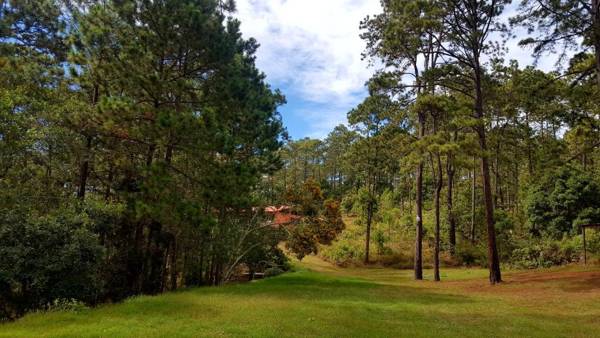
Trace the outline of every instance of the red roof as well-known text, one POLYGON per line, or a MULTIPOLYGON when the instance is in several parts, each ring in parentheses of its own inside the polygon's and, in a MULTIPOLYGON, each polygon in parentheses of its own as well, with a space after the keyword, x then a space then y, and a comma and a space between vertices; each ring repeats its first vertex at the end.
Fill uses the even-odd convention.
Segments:
POLYGON ((286 225, 294 222, 300 219, 302 217, 295 215, 291 212, 291 207, 285 205, 280 207, 270 206, 266 207, 265 210, 266 213, 273 215, 273 225, 279 226, 282 225, 286 225))

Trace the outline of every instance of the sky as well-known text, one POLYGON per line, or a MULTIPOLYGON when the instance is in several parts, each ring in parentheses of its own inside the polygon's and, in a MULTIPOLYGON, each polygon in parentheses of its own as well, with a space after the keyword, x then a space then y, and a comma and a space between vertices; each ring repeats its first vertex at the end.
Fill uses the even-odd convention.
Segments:
MULTIPOLYGON (((287 104, 279 109, 288 132, 293 139, 308 137, 315 138, 324 138, 337 124, 346 123, 346 114, 366 97, 365 83, 375 71, 361 55, 365 48, 365 43, 360 37, 359 22, 368 15, 376 14, 381 12, 379 0, 237 0, 237 10, 236 17, 240 19, 242 32, 245 38, 254 37, 261 46, 257 53, 257 67, 267 75, 267 82, 274 88, 280 89, 287 98, 287 104)), ((517 59, 521 65, 527 65, 533 62, 530 51, 517 46, 518 40, 526 35, 521 31, 516 33, 518 37, 507 44, 508 52, 507 59, 517 59)), ((555 64, 548 60, 540 60, 539 67, 548 71, 555 64)), ((515 13, 515 5, 505 9, 504 20, 515 13)))

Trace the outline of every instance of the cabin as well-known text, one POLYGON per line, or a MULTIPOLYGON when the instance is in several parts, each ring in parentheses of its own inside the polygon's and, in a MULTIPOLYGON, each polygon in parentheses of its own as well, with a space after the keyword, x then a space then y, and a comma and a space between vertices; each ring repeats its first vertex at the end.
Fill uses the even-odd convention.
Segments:
POLYGON ((301 217, 295 214, 290 206, 283 206, 278 206, 280 207, 273 206, 269 206, 265 208, 265 213, 272 216, 273 218, 271 223, 273 227, 279 228, 279 227, 292 224, 298 221, 301 217))

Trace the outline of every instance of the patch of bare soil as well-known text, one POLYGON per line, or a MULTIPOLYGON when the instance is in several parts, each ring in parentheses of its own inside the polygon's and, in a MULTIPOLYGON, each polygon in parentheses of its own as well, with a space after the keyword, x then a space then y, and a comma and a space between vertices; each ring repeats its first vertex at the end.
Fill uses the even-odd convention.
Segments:
POLYGON ((439 285, 443 289, 456 291, 466 294, 474 294, 489 297, 500 298, 519 306, 528 307, 548 306, 555 307, 560 307, 565 310, 575 310, 582 304, 598 304, 595 309, 600 311, 600 271, 533 271, 529 272, 520 272, 504 275, 504 282, 498 285, 491 285, 484 279, 450 282, 439 285))

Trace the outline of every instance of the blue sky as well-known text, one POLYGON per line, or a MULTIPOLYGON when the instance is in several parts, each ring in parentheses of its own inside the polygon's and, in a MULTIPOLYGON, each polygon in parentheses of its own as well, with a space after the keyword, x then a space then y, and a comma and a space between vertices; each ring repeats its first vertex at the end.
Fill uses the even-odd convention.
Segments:
MULTIPOLYGON (((267 76, 267 81, 275 88, 279 88, 286 96, 288 103, 279 109, 289 133, 295 139, 306 137, 323 138, 338 124, 345 123, 347 112, 361 102, 366 95, 364 84, 371 76, 375 69, 360 57, 366 45, 360 38, 359 22, 366 16, 381 12, 379 0, 237 0, 237 16, 242 22, 241 30, 246 38, 255 37, 261 46, 257 54, 257 65, 267 76)), ((517 32, 518 37, 508 43, 508 58, 518 60, 521 65, 531 64, 530 51, 517 47, 517 41, 524 36, 521 32, 517 32)), ((547 70, 552 68, 553 62, 541 59, 540 67, 547 70)), ((506 11, 505 18, 514 13, 514 5, 506 11)))

